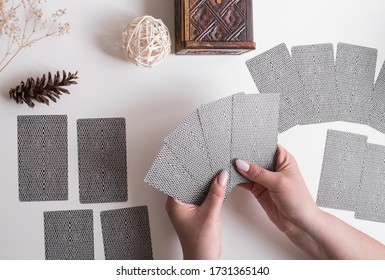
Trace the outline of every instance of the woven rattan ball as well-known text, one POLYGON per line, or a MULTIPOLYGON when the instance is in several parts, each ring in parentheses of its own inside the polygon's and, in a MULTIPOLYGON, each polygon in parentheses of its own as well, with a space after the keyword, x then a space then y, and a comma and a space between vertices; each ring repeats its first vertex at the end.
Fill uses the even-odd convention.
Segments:
POLYGON ((122 31, 122 41, 125 52, 126 58, 138 66, 144 68, 149 68, 159 63, 168 56, 171 50, 171 41, 169 32, 162 20, 154 18, 150 16, 144 16, 135 19, 122 31))

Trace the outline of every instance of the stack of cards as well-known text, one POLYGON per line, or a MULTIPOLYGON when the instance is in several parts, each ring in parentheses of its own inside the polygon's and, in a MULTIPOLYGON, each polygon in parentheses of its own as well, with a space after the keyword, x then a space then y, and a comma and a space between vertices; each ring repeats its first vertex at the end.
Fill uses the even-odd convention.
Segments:
POLYGON ((248 182, 235 169, 233 165, 234 160, 239 158, 256 163, 272 171, 275 166, 275 153, 276 149, 280 96, 279 94, 271 94, 247 95, 240 93, 201 106, 189 116, 164 139, 164 145, 155 160, 145 179, 148 184, 185 203, 200 205, 204 201, 213 178, 223 170, 227 170, 231 174, 226 194, 230 192, 233 187, 242 182, 248 182))
POLYGON ((385 146, 372 144, 368 144, 366 136, 345 132, 329 130, 327 136, 319 188, 317 198, 317 203, 319 206, 343 210, 355 211, 355 218, 381 222, 385 222, 385 146))
POLYGON ((381 73, 374 88, 374 83, 377 55, 377 49, 342 43, 338 43, 337 48, 336 60, 334 60, 333 44, 323 44, 299 46, 292 47, 292 57, 285 44, 281 44, 247 61, 247 65, 255 83, 261 93, 278 92, 282 94, 281 98, 279 122, 279 132, 282 132, 298 124, 306 124, 336 121, 345 121, 371 125, 381 131, 385 131, 383 116, 385 112, 384 106, 377 104, 384 104, 385 84, 385 73, 381 73), (373 105, 375 110, 372 115, 373 105))

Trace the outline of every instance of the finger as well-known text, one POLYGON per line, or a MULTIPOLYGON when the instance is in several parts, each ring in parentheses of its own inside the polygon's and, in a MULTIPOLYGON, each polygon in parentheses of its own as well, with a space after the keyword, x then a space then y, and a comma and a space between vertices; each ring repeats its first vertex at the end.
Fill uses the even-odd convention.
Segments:
POLYGON ((280 145, 278 143, 276 153, 276 170, 277 172, 285 169, 291 162, 295 162, 294 158, 293 158, 289 152, 280 145))
POLYGON ((201 206, 201 208, 206 210, 208 214, 219 216, 222 205, 224 200, 227 183, 227 182, 229 178, 229 173, 225 170, 223 170, 213 181, 210 188, 209 192, 205 200, 201 206))
POLYGON ((262 185, 272 190, 276 188, 278 184, 279 180, 279 174, 265 169, 255 164, 239 159, 238 158, 235 162, 236 166, 237 169, 240 174, 252 181, 262 185))

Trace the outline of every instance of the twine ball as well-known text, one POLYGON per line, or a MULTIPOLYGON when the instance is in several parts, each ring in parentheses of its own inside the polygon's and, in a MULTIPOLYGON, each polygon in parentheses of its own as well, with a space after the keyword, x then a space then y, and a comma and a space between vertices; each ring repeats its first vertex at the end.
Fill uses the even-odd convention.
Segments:
POLYGON ((160 19, 156 19, 150 16, 144 16, 135 19, 122 31, 122 41, 125 52, 126 58, 138 66, 144 68, 149 68, 161 62, 171 51, 171 41, 168 29, 160 19))

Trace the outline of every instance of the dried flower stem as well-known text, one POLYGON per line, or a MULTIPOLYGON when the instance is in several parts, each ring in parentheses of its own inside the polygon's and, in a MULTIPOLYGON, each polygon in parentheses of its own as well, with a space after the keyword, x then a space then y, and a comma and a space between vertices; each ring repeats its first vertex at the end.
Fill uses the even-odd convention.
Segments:
POLYGON ((51 17, 49 27, 48 24, 48 20, 44 19, 44 15, 40 5, 47 0, 0 0, 0 40, 5 39, 7 42, 5 49, 0 48, 0 74, 17 55, 22 50, 29 47, 43 39, 48 37, 61 36, 67 34, 69 31, 70 27, 69 23, 61 23, 60 21, 61 17, 65 15, 66 11, 65 9, 58 9, 51 17))

